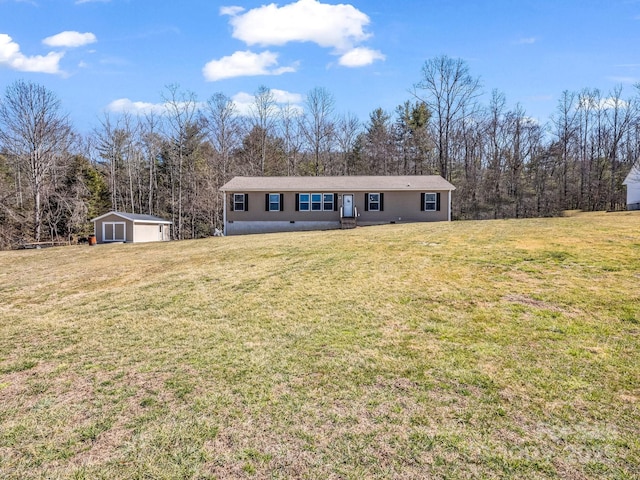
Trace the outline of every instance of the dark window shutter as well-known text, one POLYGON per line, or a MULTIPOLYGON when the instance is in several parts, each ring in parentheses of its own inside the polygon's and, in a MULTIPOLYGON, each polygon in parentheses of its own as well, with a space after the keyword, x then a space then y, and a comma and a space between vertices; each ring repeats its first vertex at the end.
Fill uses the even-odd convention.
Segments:
POLYGON ((295 196, 295 211, 299 211, 299 193, 296 193, 295 196))
POLYGON ((284 194, 281 193, 280 196, 280 211, 284 211, 284 194))
POLYGON ((421 193, 421 200, 420 209, 421 211, 425 211, 425 193, 421 193))
POLYGON ((245 211, 248 211, 249 210, 248 203, 248 199, 249 195, 248 194, 244 194, 245 200, 245 211))
POLYGON ((441 195, 442 194, 438 193, 436 195, 436 211, 440 211, 441 209, 441 195))
POLYGON ((230 211, 234 211, 234 194, 231 194, 229 198, 230 200, 230 211))
POLYGON ((269 193, 266 193, 265 196, 265 211, 269 211, 270 210, 269 199, 269 193))
POLYGON ((380 193, 380 198, 379 196, 380 202, 380 208, 379 206, 380 211, 384 211, 384 193, 380 193))
POLYGON ((334 195, 334 211, 338 211, 338 195, 336 192, 334 195))
POLYGON ((369 209, 369 193, 365 193, 364 195, 364 199, 365 211, 368 211, 369 209))

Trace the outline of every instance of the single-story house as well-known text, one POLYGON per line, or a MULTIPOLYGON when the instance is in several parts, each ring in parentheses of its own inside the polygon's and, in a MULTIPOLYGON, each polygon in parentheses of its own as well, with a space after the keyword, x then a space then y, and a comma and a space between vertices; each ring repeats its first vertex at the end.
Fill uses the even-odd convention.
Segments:
POLYGON ((450 221, 453 185, 440 176, 300 176, 296 177, 235 177, 220 188, 225 197, 223 214, 225 235, 325 229, 352 228, 358 225, 374 225, 394 223, 450 221))
POLYGON ((170 230, 172 222, 156 216, 112 211, 91 220, 94 224, 94 232, 96 239, 96 243, 124 242, 131 243, 165 241, 170 240, 170 230))
POLYGON ((623 183, 627 188, 627 210, 640 210, 640 164, 636 163, 631 169, 623 183))

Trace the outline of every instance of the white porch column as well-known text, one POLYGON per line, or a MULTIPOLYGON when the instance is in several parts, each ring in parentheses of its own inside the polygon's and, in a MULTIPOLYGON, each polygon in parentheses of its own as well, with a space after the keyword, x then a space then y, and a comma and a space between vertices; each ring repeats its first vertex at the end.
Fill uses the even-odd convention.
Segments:
POLYGON ((227 217, 226 192, 222 192, 223 200, 223 236, 226 236, 227 230, 227 217))

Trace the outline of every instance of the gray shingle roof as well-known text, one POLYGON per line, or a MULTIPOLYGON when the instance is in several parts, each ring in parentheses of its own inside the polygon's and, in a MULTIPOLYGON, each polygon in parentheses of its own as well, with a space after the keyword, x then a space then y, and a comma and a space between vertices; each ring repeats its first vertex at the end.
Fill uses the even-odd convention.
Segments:
POLYGON ((125 219, 130 220, 134 222, 145 223, 158 223, 169 224, 173 222, 156 216, 150 215, 111 211, 106 214, 102 215, 91 220, 93 222, 101 219, 109 215, 115 215, 125 219))
POLYGON ((292 192, 316 191, 321 192, 336 192, 343 191, 347 192, 364 191, 417 191, 440 190, 444 191, 455 190, 453 185, 440 176, 433 175, 431 176, 337 176, 257 177, 235 177, 220 188, 221 191, 238 192, 261 191, 292 192))
POLYGON ((167 222, 167 220, 156 216, 143 214, 137 214, 121 212, 117 212, 120 216, 128 219, 133 221, 148 222, 167 222))

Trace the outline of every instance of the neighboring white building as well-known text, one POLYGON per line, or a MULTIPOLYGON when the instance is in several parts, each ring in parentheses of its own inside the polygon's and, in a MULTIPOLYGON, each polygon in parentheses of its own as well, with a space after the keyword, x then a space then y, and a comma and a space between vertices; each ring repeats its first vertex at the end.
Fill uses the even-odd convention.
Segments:
POLYGON ((640 210, 640 164, 636 163, 631 170, 625 179, 623 183, 627 188, 627 210, 640 210))
POLYGON ((103 243, 124 242, 131 243, 165 241, 170 240, 170 230, 172 222, 155 216, 112 211, 91 220, 94 224, 94 232, 98 244, 103 243))

